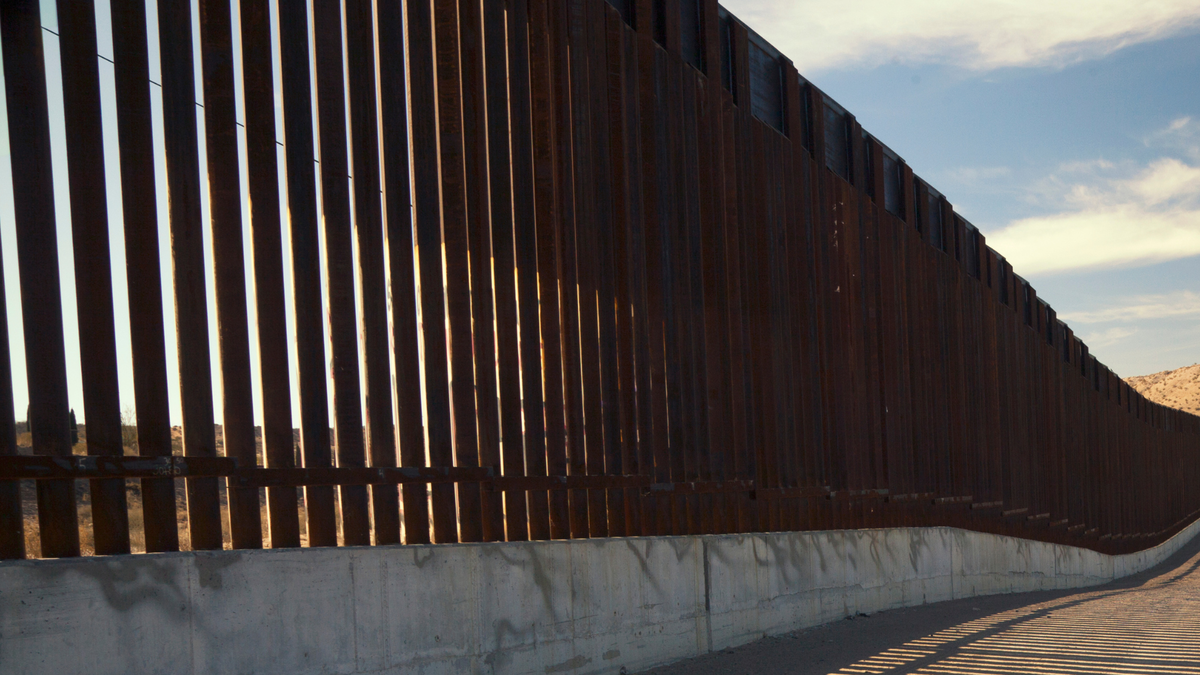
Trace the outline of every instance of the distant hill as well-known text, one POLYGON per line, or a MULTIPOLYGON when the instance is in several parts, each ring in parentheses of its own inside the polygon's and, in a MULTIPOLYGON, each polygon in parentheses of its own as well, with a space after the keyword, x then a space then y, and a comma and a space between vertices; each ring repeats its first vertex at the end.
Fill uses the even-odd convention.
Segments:
POLYGON ((1200 415, 1200 363, 1189 366, 1153 374, 1126 378, 1126 382, 1149 400, 1196 415, 1200 415))

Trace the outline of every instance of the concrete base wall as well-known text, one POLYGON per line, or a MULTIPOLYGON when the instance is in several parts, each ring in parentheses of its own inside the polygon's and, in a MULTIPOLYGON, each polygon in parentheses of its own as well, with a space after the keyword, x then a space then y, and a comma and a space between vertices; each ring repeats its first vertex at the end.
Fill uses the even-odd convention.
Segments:
POLYGON ((1142 553, 1112 557, 1081 549, 947 528, 916 528, 694 537, 660 537, 552 542, 163 554, 0 563, 0 673, 614 673, 637 670, 856 614, 978 595, 1091 586, 1149 568, 1166 558, 1200 531, 1199 521, 1165 544, 1142 553))

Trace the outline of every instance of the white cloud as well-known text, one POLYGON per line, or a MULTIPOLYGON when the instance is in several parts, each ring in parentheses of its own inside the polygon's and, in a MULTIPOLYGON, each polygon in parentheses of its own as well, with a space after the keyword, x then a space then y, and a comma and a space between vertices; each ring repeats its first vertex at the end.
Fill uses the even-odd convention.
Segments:
POLYGON ((996 167, 960 167, 949 170, 945 175, 946 179, 963 184, 974 185, 983 182, 1009 177, 1011 173, 1010 167, 998 166, 996 167))
POLYGON ((1149 147, 1181 152, 1193 159, 1200 161, 1200 121, 1189 116, 1183 116, 1174 120, 1163 129, 1154 132, 1144 139, 1144 144, 1149 147))
POLYGON ((1130 45, 1180 34, 1200 27, 1200 2, 1193 0, 975 0, 966 3, 961 0, 862 0, 855 2, 830 3, 813 0, 724 0, 727 8, 789 57, 805 73, 854 64, 874 65, 893 60, 915 63, 946 63, 979 70, 1008 66, 1058 66, 1106 55, 1130 45))
POLYGON ((1121 322, 1138 322, 1156 319, 1172 319, 1200 315, 1200 293, 1185 290, 1164 294, 1142 295, 1119 299, 1116 304, 1098 310, 1066 313, 1058 316, 1065 321, 1089 324, 1121 322))
POLYGON ((1119 372, 1126 374, 1149 373, 1193 363, 1200 347, 1200 291, 1179 290, 1165 293, 1119 296, 1108 299, 1105 305, 1089 310, 1062 313, 1058 317, 1073 326, 1078 336, 1099 356, 1101 350, 1106 350, 1104 360, 1119 372))
POLYGON ((1129 337, 1133 336, 1138 332, 1138 328, 1120 327, 1114 327, 1106 329, 1083 334, 1079 336, 1089 347, 1092 350, 1109 346, 1116 344, 1129 337))
POLYGON ((1058 207, 1058 213, 1019 220, 989 234, 989 244, 1006 257, 1023 276, 1079 269, 1139 266, 1200 254, 1200 167, 1172 158, 1162 158, 1144 166, 1126 164, 1116 165, 1104 161, 1068 164, 1044 181, 1036 196, 1044 206, 1058 207))

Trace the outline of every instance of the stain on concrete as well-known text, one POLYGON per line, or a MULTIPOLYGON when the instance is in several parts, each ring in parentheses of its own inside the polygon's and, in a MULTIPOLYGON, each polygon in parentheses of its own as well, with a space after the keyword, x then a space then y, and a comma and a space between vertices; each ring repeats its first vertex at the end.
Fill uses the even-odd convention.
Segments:
POLYGON ((695 538, 679 536, 674 536, 665 538, 665 542, 670 546, 675 554, 677 561, 682 561, 691 555, 694 546, 696 542, 695 538))
POLYGON ((554 586, 552 577, 547 571, 545 561, 538 551, 545 543, 522 542, 507 544, 503 547, 489 547, 483 550, 485 558, 496 552, 508 566, 531 570, 531 579, 541 595, 542 603, 550 613, 552 620, 557 621, 558 617, 553 599, 554 595, 554 586), (509 555, 506 549, 523 554, 518 556, 509 555))
POLYGON ((774 569, 786 589, 794 586, 793 572, 795 572, 798 566, 793 556, 794 551, 786 545, 795 535, 764 535, 759 539, 771 554, 758 563, 760 567, 774 569))
POLYGON ((930 547, 927 541, 927 536, 924 531, 913 529, 910 536, 910 552, 909 557, 914 573, 918 573, 920 569, 920 562, 922 550, 929 549, 930 547))
MULTIPOLYGON (((650 569, 645 555, 640 548, 636 540, 627 538, 623 540, 626 547, 629 551, 633 553, 644 575, 650 577, 650 569)), ((653 546, 652 541, 646 541, 647 548, 653 546)))
POLYGON ((486 665, 491 666, 493 672, 504 667, 511 661, 511 657, 504 650, 494 650, 486 655, 483 660, 486 665))
POLYGON ((188 596, 186 576, 179 573, 184 569, 178 556, 173 555, 160 557, 153 553, 148 556, 127 557, 119 556, 58 561, 52 563, 31 565, 30 569, 46 586, 56 586, 63 583, 61 578, 71 572, 92 579, 99 588, 104 601, 114 610, 125 614, 138 605, 148 604, 157 606, 160 611, 159 615, 170 621, 181 623, 187 621, 188 596))
MULTIPOLYGON (((853 544, 849 540, 852 535, 857 539, 861 538, 861 533, 849 531, 843 535, 845 540, 843 556, 847 564, 854 568, 856 576, 859 566, 859 562, 857 558, 858 550, 858 546, 853 544)), ((851 572, 847 568, 847 576, 851 572)))
POLYGON ((760 545, 765 547, 767 543, 765 539, 761 537, 754 537, 751 541, 751 549, 755 562, 758 567, 768 567, 772 561, 766 554, 766 552, 760 553, 760 545))
MULTIPOLYGON (((930 548, 926 533, 914 530, 909 537, 909 559, 910 565, 914 573, 919 577, 920 565, 920 560, 924 551, 930 548)), ((952 548, 948 552, 951 562, 951 572, 953 567, 953 558, 954 552, 952 548)))
POLYGON ((568 672, 583 667, 593 660, 580 655, 578 655, 560 664, 545 667, 545 674, 568 672))
POLYGON ((828 564, 822 547, 816 546, 814 548, 818 556, 818 563, 821 571, 823 575, 828 572, 828 564))
POLYGON ((870 550, 870 554, 871 558, 879 569, 883 570, 883 557, 880 551, 880 545, 878 537, 873 534, 868 535, 870 550))
MULTIPOLYGON (((739 619, 716 595, 733 574, 745 575, 746 589, 761 609, 828 621, 856 613, 860 587, 842 574, 847 559, 857 557, 868 576, 894 570, 902 575, 905 547, 919 579, 953 576, 954 595, 999 591, 1014 573, 1024 583, 1044 579, 1046 570, 1072 566, 1072 559, 1083 568, 1071 584, 1090 579, 1087 574, 1111 574, 1114 561, 1089 552, 1043 548, 1039 545, 945 529, 924 528, 875 533, 826 532, 607 541, 603 544, 539 543, 448 547, 435 552, 444 557, 426 572, 416 572, 436 554, 428 547, 411 547, 415 565, 399 565, 415 584, 454 570, 451 562, 462 558, 476 565, 481 547, 487 567, 510 569, 492 576, 496 584, 510 583, 527 596, 552 588, 554 605, 549 612, 535 599, 520 599, 522 612, 499 606, 486 627, 470 636, 470 656, 451 656, 450 640, 434 639, 420 662, 444 664, 454 672, 475 669, 507 670, 522 662, 540 671, 548 661, 566 655, 549 646, 574 633, 573 626, 620 614, 616 599, 595 590, 605 573, 633 573, 642 592, 619 601, 644 612, 662 602, 666 612, 640 617, 601 637, 608 646, 545 668, 545 673, 612 672, 621 666, 618 660, 646 663, 651 650, 705 649, 705 629, 721 628, 724 642, 739 619), (669 593, 649 598, 653 571, 669 593), (972 576, 961 573, 964 550, 971 567, 979 568, 972 576), (813 579, 818 557, 830 578, 813 579), (684 564, 675 565, 665 549, 652 551, 652 546, 669 547, 684 564), (702 571, 705 605, 698 606, 702 571), (1045 571, 1024 558, 1047 563, 1045 571), (589 602, 566 601, 577 594, 589 602), (590 615, 575 617, 576 606, 590 615), (887 564, 873 570, 872 559, 887 564), (639 560, 640 568, 628 558, 630 552, 639 560)), ((72 610, 74 618, 107 612, 116 616, 115 625, 126 623, 162 635, 210 635, 216 632, 192 606, 191 597, 206 596, 201 608, 240 591, 244 566, 318 554, 232 551, 98 558, 75 561, 23 561, 0 566, 9 588, 0 588, 0 624, 7 638, 17 633, 22 616, 65 610, 58 596, 69 593, 86 595, 86 612, 72 610), (12 580, 16 569, 28 575, 14 591, 12 580)), ((945 594, 937 583, 914 583, 905 589, 902 604, 933 601, 945 594)), ((1156 552, 1130 556, 1120 569, 1152 564, 1166 553, 1156 552)), ((132 654, 163 646, 134 643, 123 648, 132 654)), ((4 665, 0 671, 24 672, 31 669, 4 665)), ((774 632, 775 628, 756 625, 751 630, 774 632)), ((429 624, 430 637, 444 626, 429 624)), ((46 632, 41 640, 60 639, 46 632)))
POLYGON ((225 551, 218 553, 210 553, 196 552, 193 562, 201 588, 210 589, 219 589, 223 588, 222 577, 223 570, 240 562, 242 555, 237 551, 225 551))
POLYGON ((507 619, 501 619, 494 622, 493 636, 495 649, 490 652, 488 658, 490 659, 507 648, 519 647, 529 645, 536 644, 536 624, 530 624, 528 629, 519 628, 514 623, 507 619), (505 641, 506 636, 510 636, 515 639, 510 640, 506 646, 505 641))
POLYGON ((706 615, 711 612, 711 590, 712 586, 709 556, 709 548, 707 539, 702 539, 703 551, 703 570, 704 592, 704 607, 706 615))
POLYGON ((648 556, 654 545, 655 540, 651 538, 645 538, 643 539, 623 539, 624 543, 627 548, 635 557, 642 572, 642 580, 650 585, 656 594, 660 595, 663 593, 663 589, 657 578, 653 573, 648 563, 648 556), (645 551, 640 547, 645 545, 645 551))
POLYGON ((413 562, 418 569, 423 568, 435 555, 432 546, 418 546, 412 548, 413 556, 413 562), (423 552, 425 555, 421 556, 423 552))
POLYGON ((523 629, 506 619, 501 619, 494 622, 494 649, 488 651, 483 660, 485 664, 492 666, 493 671, 501 669, 512 662, 512 653, 517 652, 526 652, 536 650, 538 646, 536 624, 529 624, 529 629, 523 629), (505 645, 505 636, 513 636, 509 641, 508 647, 505 645))

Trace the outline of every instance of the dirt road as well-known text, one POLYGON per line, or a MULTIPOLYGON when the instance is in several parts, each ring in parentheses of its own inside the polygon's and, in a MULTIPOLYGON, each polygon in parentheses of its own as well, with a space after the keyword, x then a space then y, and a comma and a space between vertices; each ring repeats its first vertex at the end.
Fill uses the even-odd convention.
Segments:
POLYGON ((1076 591, 1043 592, 967 599, 877 613, 804 630, 647 671, 656 675, 859 674, 960 673, 966 675, 1045 675, 1103 673, 1126 675, 1200 674, 1200 536, 1162 564, 1149 571, 1107 585, 1076 591))

